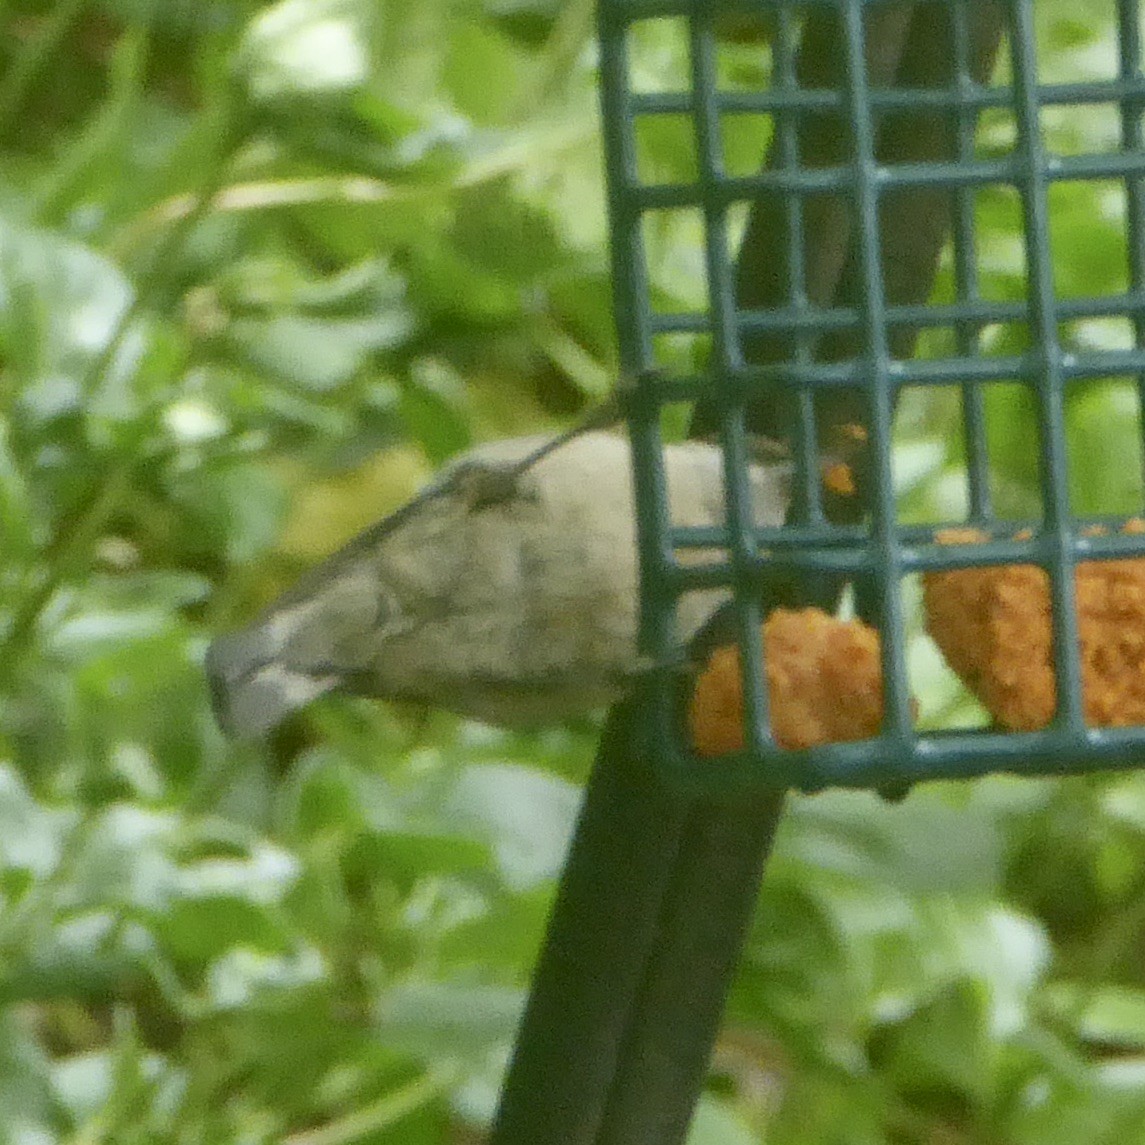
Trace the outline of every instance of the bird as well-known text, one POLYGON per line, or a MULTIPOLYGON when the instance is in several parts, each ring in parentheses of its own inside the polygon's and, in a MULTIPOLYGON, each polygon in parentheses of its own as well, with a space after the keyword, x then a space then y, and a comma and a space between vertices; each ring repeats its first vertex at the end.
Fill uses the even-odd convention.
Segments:
MULTIPOLYGON (((489 725, 515 729, 552 725, 592 713, 621 697, 643 665, 639 650, 640 584, 630 441, 624 433, 592 429, 555 438, 533 435, 480 444, 449 462, 420 494, 312 568, 244 628, 218 636, 207 649, 205 667, 216 717, 224 731, 237 738, 264 738, 293 711, 332 691, 441 708, 489 725)), ((721 527, 727 518, 723 453, 716 444, 695 440, 663 446, 669 513, 674 526, 721 527)), ((781 526, 791 495, 791 464, 774 460, 748 466, 753 518, 758 526, 781 526)), ((683 647, 730 596, 728 590, 712 589, 683 594, 677 606, 677 633, 683 647)))

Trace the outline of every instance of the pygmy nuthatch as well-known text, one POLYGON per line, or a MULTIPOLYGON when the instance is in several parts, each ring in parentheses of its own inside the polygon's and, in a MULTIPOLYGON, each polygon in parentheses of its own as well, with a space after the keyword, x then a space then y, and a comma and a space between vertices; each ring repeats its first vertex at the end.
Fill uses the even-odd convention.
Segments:
MULTIPOLYGON (((216 639, 206 660, 217 715, 226 730, 239 736, 263 735, 294 709, 333 689, 444 708, 487 723, 513 727, 549 724, 602 707, 617 698, 638 668, 638 571, 629 442, 619 434, 595 431, 575 437, 544 453, 542 437, 510 439, 474 448, 450 464, 426 491, 319 564, 245 629, 216 639)), ((681 526, 717 526, 725 517, 721 452, 712 445, 691 442, 664 447, 671 521, 681 526)), ((788 467, 759 465, 749 472, 755 515, 760 525, 781 525, 789 495, 788 467)), ((688 594, 679 602, 679 633, 686 642, 727 595, 714 591, 688 594)))

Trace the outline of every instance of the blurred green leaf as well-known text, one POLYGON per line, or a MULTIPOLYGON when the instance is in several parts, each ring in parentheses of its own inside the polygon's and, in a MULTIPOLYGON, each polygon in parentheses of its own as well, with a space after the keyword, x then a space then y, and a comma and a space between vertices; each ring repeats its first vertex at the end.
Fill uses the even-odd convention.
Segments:
POLYGON ((443 983, 412 983, 391 989, 379 1000, 376 1016, 378 1032, 391 1048, 398 1048, 417 1055, 468 1064, 479 1063, 486 1055, 504 1050, 509 1044, 519 1021, 524 1000, 522 991, 497 987, 476 987, 443 983))
POLYGON ((488 838, 507 885, 518 890, 529 890, 540 881, 555 877, 564 858, 580 798, 579 790, 562 780, 519 766, 494 764, 468 767, 460 774, 443 810, 446 820, 475 827, 488 838))
POLYGON ((245 40, 237 61, 256 99, 266 100, 285 95, 317 95, 352 90, 365 85, 369 73, 368 32, 362 22, 369 8, 352 0, 280 0, 259 13, 248 26, 245 40))
POLYGON ((1145 1049, 1145 990, 1108 986, 1097 990, 1085 985, 1058 982, 1046 991, 1046 1000, 1056 1014, 1083 1038, 1091 1042, 1126 1049, 1145 1049))
POLYGON ((934 1106, 959 1119, 969 1109, 988 1098, 992 1072, 985 1000, 981 991, 970 982, 954 982, 904 1020, 879 1031, 871 1051, 874 1064, 914 1101, 934 1106))
MULTIPOLYGON (((0 347, 4 347, 8 368, 23 366, 18 375, 22 404, 33 417, 50 418, 78 405, 93 361, 107 348, 132 300, 132 287, 113 263, 89 248, 51 232, 21 227, 0 216, 0 347)), ((122 359, 111 367, 127 368, 122 359)), ((131 346, 122 351, 131 357, 131 346)))

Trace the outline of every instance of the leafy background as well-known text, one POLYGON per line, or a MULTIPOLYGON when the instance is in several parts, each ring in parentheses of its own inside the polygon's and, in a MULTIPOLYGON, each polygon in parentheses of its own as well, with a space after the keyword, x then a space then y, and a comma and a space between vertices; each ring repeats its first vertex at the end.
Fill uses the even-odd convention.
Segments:
MULTIPOLYGON (((0 1142, 431 1144, 478 1141, 490 1114, 597 729, 593 726, 509 736, 444 716, 341 701, 319 705, 267 751, 226 744, 210 719, 200 665, 209 635, 247 616, 302 568, 402 500, 441 459, 477 439, 564 424, 609 388, 614 368, 590 3, 585 0, 287 0, 270 6, 235 0, 10 0, 0 6, 0 1142)), ((1145 778, 1134 773, 1057 782, 998 779, 923 787, 897 807, 860 793, 797 800, 782 830, 693 1136, 696 1145, 1126 1142, 1145 1138, 1145 778)), ((1113 377, 1070 393, 1071 477, 1078 509, 1132 510, 1141 499, 1134 385, 1113 377)), ((1054 189, 1054 276, 1063 296, 1110 294, 1125 289, 1125 193, 1113 184, 1069 184, 1054 189)), ((962 487, 954 395, 930 392, 903 403, 898 457, 905 513, 921 520, 957 513, 962 487)), ((1037 0, 1043 80, 1115 76, 1114 7, 1101 0, 1037 0)), ((1028 403, 1003 386, 989 396, 998 502, 1015 515, 1036 505, 1028 403)), ((983 293, 1021 298, 1026 271, 1013 193, 985 187, 976 200, 983 293)), ((686 226, 652 232, 654 288, 668 308, 694 305, 697 263, 686 226)), ((1045 113, 1048 145, 1062 152, 1115 148, 1117 112, 1105 105, 1045 113)), ((973 722, 975 710, 921 638, 910 658, 926 720, 973 722)), ((652 86, 683 72, 679 28, 652 21, 634 42, 634 67, 652 86)), ((720 55, 732 79, 758 83, 767 50, 741 28, 720 55)), ((666 178, 688 173, 670 127, 641 135, 641 161, 666 178)), ((1128 321, 1090 321, 1062 331, 1075 345, 1131 345, 1128 321)), ((1013 118, 985 115, 978 142, 984 154, 1013 147, 1013 118)), ((733 164, 749 171, 762 147, 757 131, 741 132, 733 164)), ((1023 331, 986 330, 987 352, 1011 352, 1023 331)))

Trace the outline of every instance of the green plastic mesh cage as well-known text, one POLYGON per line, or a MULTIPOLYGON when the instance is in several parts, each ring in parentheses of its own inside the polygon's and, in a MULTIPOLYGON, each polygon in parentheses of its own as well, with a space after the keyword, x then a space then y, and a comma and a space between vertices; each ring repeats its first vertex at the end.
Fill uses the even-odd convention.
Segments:
POLYGON ((680 0, 599 0, 601 66, 618 329, 636 463, 644 601, 643 648, 658 667, 646 712, 655 755, 676 778, 703 789, 763 781, 811 790, 1009 771, 1033 775, 1129 766, 1143 759, 1145 728, 1086 723, 1074 572, 1082 560, 1145 555, 1145 540, 1078 513, 1070 493, 1070 447, 1063 414, 1073 386, 1117 378, 1139 395, 1145 372, 1145 339, 1141 34, 1137 0, 1116 0, 1116 68, 1096 78, 1050 83, 1039 77, 1034 0, 945 0, 919 5, 851 0, 709 2, 680 0), (1046 726, 1031 730, 920 730, 910 695, 906 652, 912 580, 929 570, 1011 563, 1039 566, 1049 574, 1056 709, 1046 726), (770 733, 759 626, 767 591, 779 574, 807 585, 847 579, 881 637, 885 711, 879 736, 800 751, 780 751, 770 733), (718 585, 734 588, 744 668, 745 750, 713 760, 696 758, 679 730, 674 609, 681 594, 718 585), (947 387, 960 406, 965 510, 951 520, 906 524, 896 505, 891 446, 896 409, 913 387, 947 387), (681 530, 669 519, 661 454, 666 410, 694 404, 726 453, 728 522, 726 530, 681 530), (1055 287, 1058 189, 1094 184, 1117 204, 1121 289, 1095 297, 1070 296, 1055 287), (1034 412, 1026 443, 1039 468, 1040 507, 1024 520, 1002 514, 996 504, 988 410, 992 386, 1021 387, 1034 412), (663 304, 649 285, 647 229, 665 216, 690 219, 705 296, 685 313, 663 304), (784 528, 758 529, 752 521, 746 477, 752 433, 784 437, 794 460, 795 505, 784 528), (1022 289, 1003 297, 982 290, 977 206, 986 192, 1012 203, 1022 289), (861 424, 869 440, 858 513, 837 512, 825 500, 819 477, 819 452, 832 425, 861 424), (1046 122, 1071 107, 1100 111, 1111 130, 1066 153, 1046 145, 1046 122), (649 28, 680 42, 686 73, 633 74, 630 48, 649 28), (641 157, 648 133, 670 138, 684 156, 688 178, 658 181, 641 157), (1115 319, 1124 337, 1092 345, 1069 335, 1075 324, 1115 319), (728 47, 747 37, 762 62, 748 82, 727 63, 728 47), (943 525, 974 526, 990 538, 976 545, 936 544, 934 531, 943 525), (762 159, 747 167, 728 141, 746 125, 761 139, 762 159), (1002 125, 984 145, 982 121, 1002 125), (665 345, 692 347, 690 354, 664 354, 665 345))

